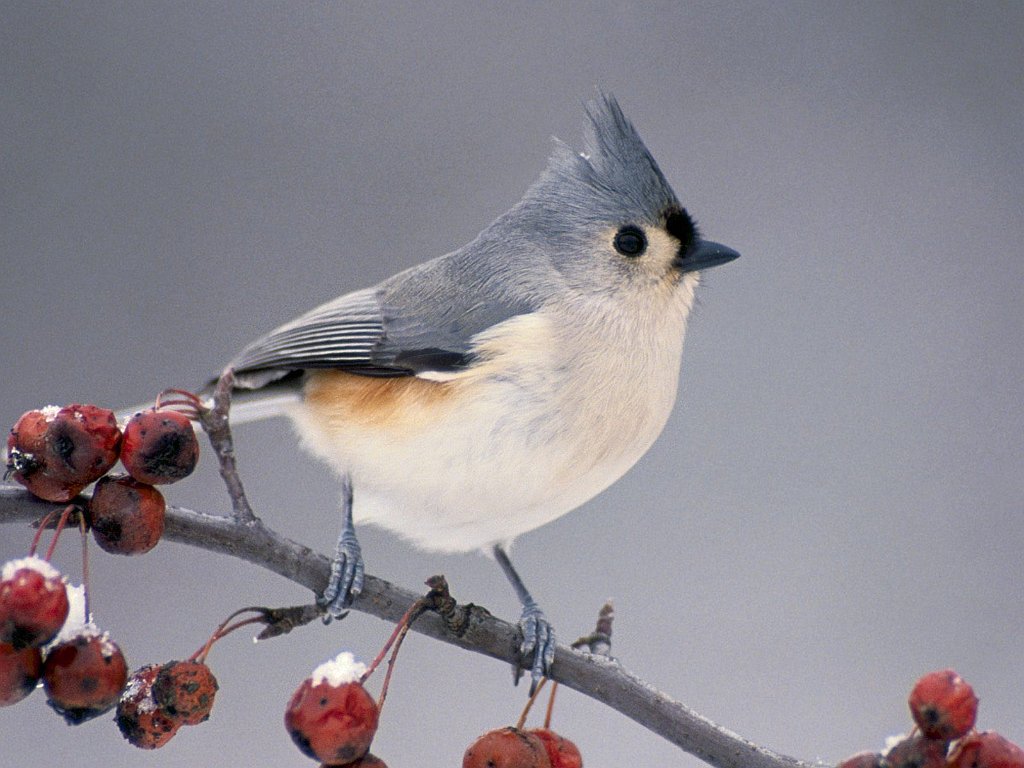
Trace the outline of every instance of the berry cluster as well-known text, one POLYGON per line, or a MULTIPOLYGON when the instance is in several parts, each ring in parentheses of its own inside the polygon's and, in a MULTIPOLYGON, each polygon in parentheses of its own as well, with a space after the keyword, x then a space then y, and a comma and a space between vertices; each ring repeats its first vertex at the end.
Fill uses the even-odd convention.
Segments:
POLYGON ((524 708, 516 725, 492 730, 479 737, 466 751, 463 758, 463 768, 582 768, 582 756, 575 744, 550 728, 557 684, 553 684, 543 728, 525 729, 525 723, 530 710, 547 681, 543 678, 524 708))
POLYGON ((135 414, 121 431, 111 410, 92 405, 71 404, 62 408, 52 406, 24 413, 11 430, 7 442, 7 473, 37 497, 61 503, 73 499, 89 484, 97 482, 85 514, 98 545, 107 552, 119 554, 140 554, 154 547, 164 531, 165 498, 154 485, 173 483, 189 475, 198 463, 199 445, 189 418, 179 411, 156 407, 135 414), (128 475, 107 475, 119 458, 128 475))
POLYGON ((142 667, 133 674, 117 703, 116 722, 126 740, 138 748, 156 749, 167 743, 182 726, 200 724, 209 718, 219 684, 204 661, 190 659, 183 661, 172 661, 165 664, 153 664, 142 667))
MULTIPOLYGON (((155 547, 164 529, 165 501, 154 485, 173 482, 192 473, 198 458, 198 444, 189 419, 180 412, 157 407, 135 414, 121 430, 112 411, 93 405, 72 404, 62 408, 51 406, 22 414, 7 439, 7 473, 40 499, 67 503, 95 481, 92 497, 82 506, 68 505, 58 519, 53 539, 45 558, 35 557, 35 550, 53 512, 40 523, 28 557, 5 564, 0 573, 0 706, 12 705, 28 696, 42 680, 49 705, 70 724, 82 723, 112 709, 118 703, 128 679, 128 667, 121 649, 92 622, 87 603, 87 585, 73 588, 49 562, 61 532, 73 519, 90 528, 98 545, 107 552, 137 555, 155 547), (129 475, 107 475, 119 458, 129 475)), ((180 709, 169 677, 166 696, 171 710, 180 709)))
POLYGON ((836 768, 1024 768, 1024 750, 994 731, 974 731, 978 700, 971 686, 951 668, 927 674, 918 680, 911 692, 908 702, 916 727, 910 735, 900 740, 884 753, 861 752, 843 761, 836 768))
POLYGON ((30 694, 42 679, 49 705, 70 724, 80 724, 114 707, 127 678, 126 662, 119 646, 87 620, 84 588, 68 588, 66 581, 48 561, 33 555, 6 563, 0 573, 0 706, 15 704, 30 694))
POLYGON ((582 768, 582 756, 573 742, 546 728, 524 730, 510 726, 487 732, 476 740, 466 751, 463 760, 463 768, 582 768))

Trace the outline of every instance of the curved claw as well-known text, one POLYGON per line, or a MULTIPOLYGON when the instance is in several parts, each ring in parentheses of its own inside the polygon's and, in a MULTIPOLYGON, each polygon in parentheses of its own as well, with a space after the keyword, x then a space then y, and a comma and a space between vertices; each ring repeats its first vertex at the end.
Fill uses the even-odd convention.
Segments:
POLYGON ((342 619, 355 597, 362 592, 364 581, 364 564, 359 543, 354 534, 344 532, 339 540, 336 552, 332 561, 329 582, 322 595, 318 600, 318 604, 326 610, 325 623, 329 623, 333 619, 342 619))
POLYGON ((553 627, 537 604, 531 601, 525 605, 520 621, 520 627, 524 637, 520 647, 520 654, 525 658, 531 654, 535 655, 530 671, 531 677, 530 693, 532 696, 542 677, 547 677, 554 660, 556 645, 556 637, 553 627))

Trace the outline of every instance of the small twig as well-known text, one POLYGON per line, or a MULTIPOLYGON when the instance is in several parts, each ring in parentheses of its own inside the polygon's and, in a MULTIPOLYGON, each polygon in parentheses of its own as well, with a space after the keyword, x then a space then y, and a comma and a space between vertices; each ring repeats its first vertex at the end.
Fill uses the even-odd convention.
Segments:
POLYGON ((314 605, 272 609, 258 606, 245 607, 232 612, 216 629, 207 641, 189 659, 204 662, 214 644, 224 637, 241 628, 255 624, 262 624, 266 627, 257 635, 256 640, 261 640, 285 634, 298 626, 308 623, 320 615, 320 609, 314 605), (247 612, 255 613, 251 617, 231 623, 238 616, 247 612))
POLYGON ((590 634, 579 638, 572 643, 571 647, 577 650, 584 650, 594 655, 603 656, 610 658, 612 627, 614 616, 614 609, 613 602, 609 598, 600 609, 594 631, 590 634))
POLYGON ((262 609, 265 611, 266 627, 256 636, 255 640, 264 640, 290 633, 294 629, 306 625, 319 618, 323 615, 323 609, 317 603, 271 609, 262 609))
POLYGON ((233 441, 228 419, 234 376, 233 370, 229 367, 223 373, 217 383, 214 392, 212 409, 199 404, 197 408, 197 418, 206 433, 218 459, 220 475, 224 481, 231 499, 234 519, 242 524, 251 525, 260 523, 247 499, 241 479, 237 471, 233 441))
POLYGON ((462 637, 468 628, 474 615, 491 615, 483 608, 470 603, 460 606, 450 594, 447 582, 443 575, 435 575, 426 580, 426 585, 431 589, 427 596, 430 601, 430 609, 439 615, 449 633, 456 637, 462 637))

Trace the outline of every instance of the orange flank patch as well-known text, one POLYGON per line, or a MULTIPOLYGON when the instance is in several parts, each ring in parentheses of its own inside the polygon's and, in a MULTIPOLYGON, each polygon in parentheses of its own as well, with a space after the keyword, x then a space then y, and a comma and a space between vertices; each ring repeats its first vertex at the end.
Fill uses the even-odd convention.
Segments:
POLYGON ((438 407, 455 394, 457 388, 453 382, 440 382, 421 379, 414 376, 392 377, 377 377, 357 375, 336 370, 310 372, 305 388, 305 403, 322 422, 341 422, 371 426, 396 426, 421 422, 426 413, 438 407))

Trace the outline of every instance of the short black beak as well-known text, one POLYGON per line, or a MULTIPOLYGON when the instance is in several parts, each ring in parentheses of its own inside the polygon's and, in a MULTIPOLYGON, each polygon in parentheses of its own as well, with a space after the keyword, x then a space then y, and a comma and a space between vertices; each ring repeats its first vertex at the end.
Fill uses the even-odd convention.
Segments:
POLYGON ((721 244, 712 241, 698 240, 696 244, 685 253, 676 259, 676 265, 681 273, 705 270, 732 261, 740 256, 738 252, 721 244))

